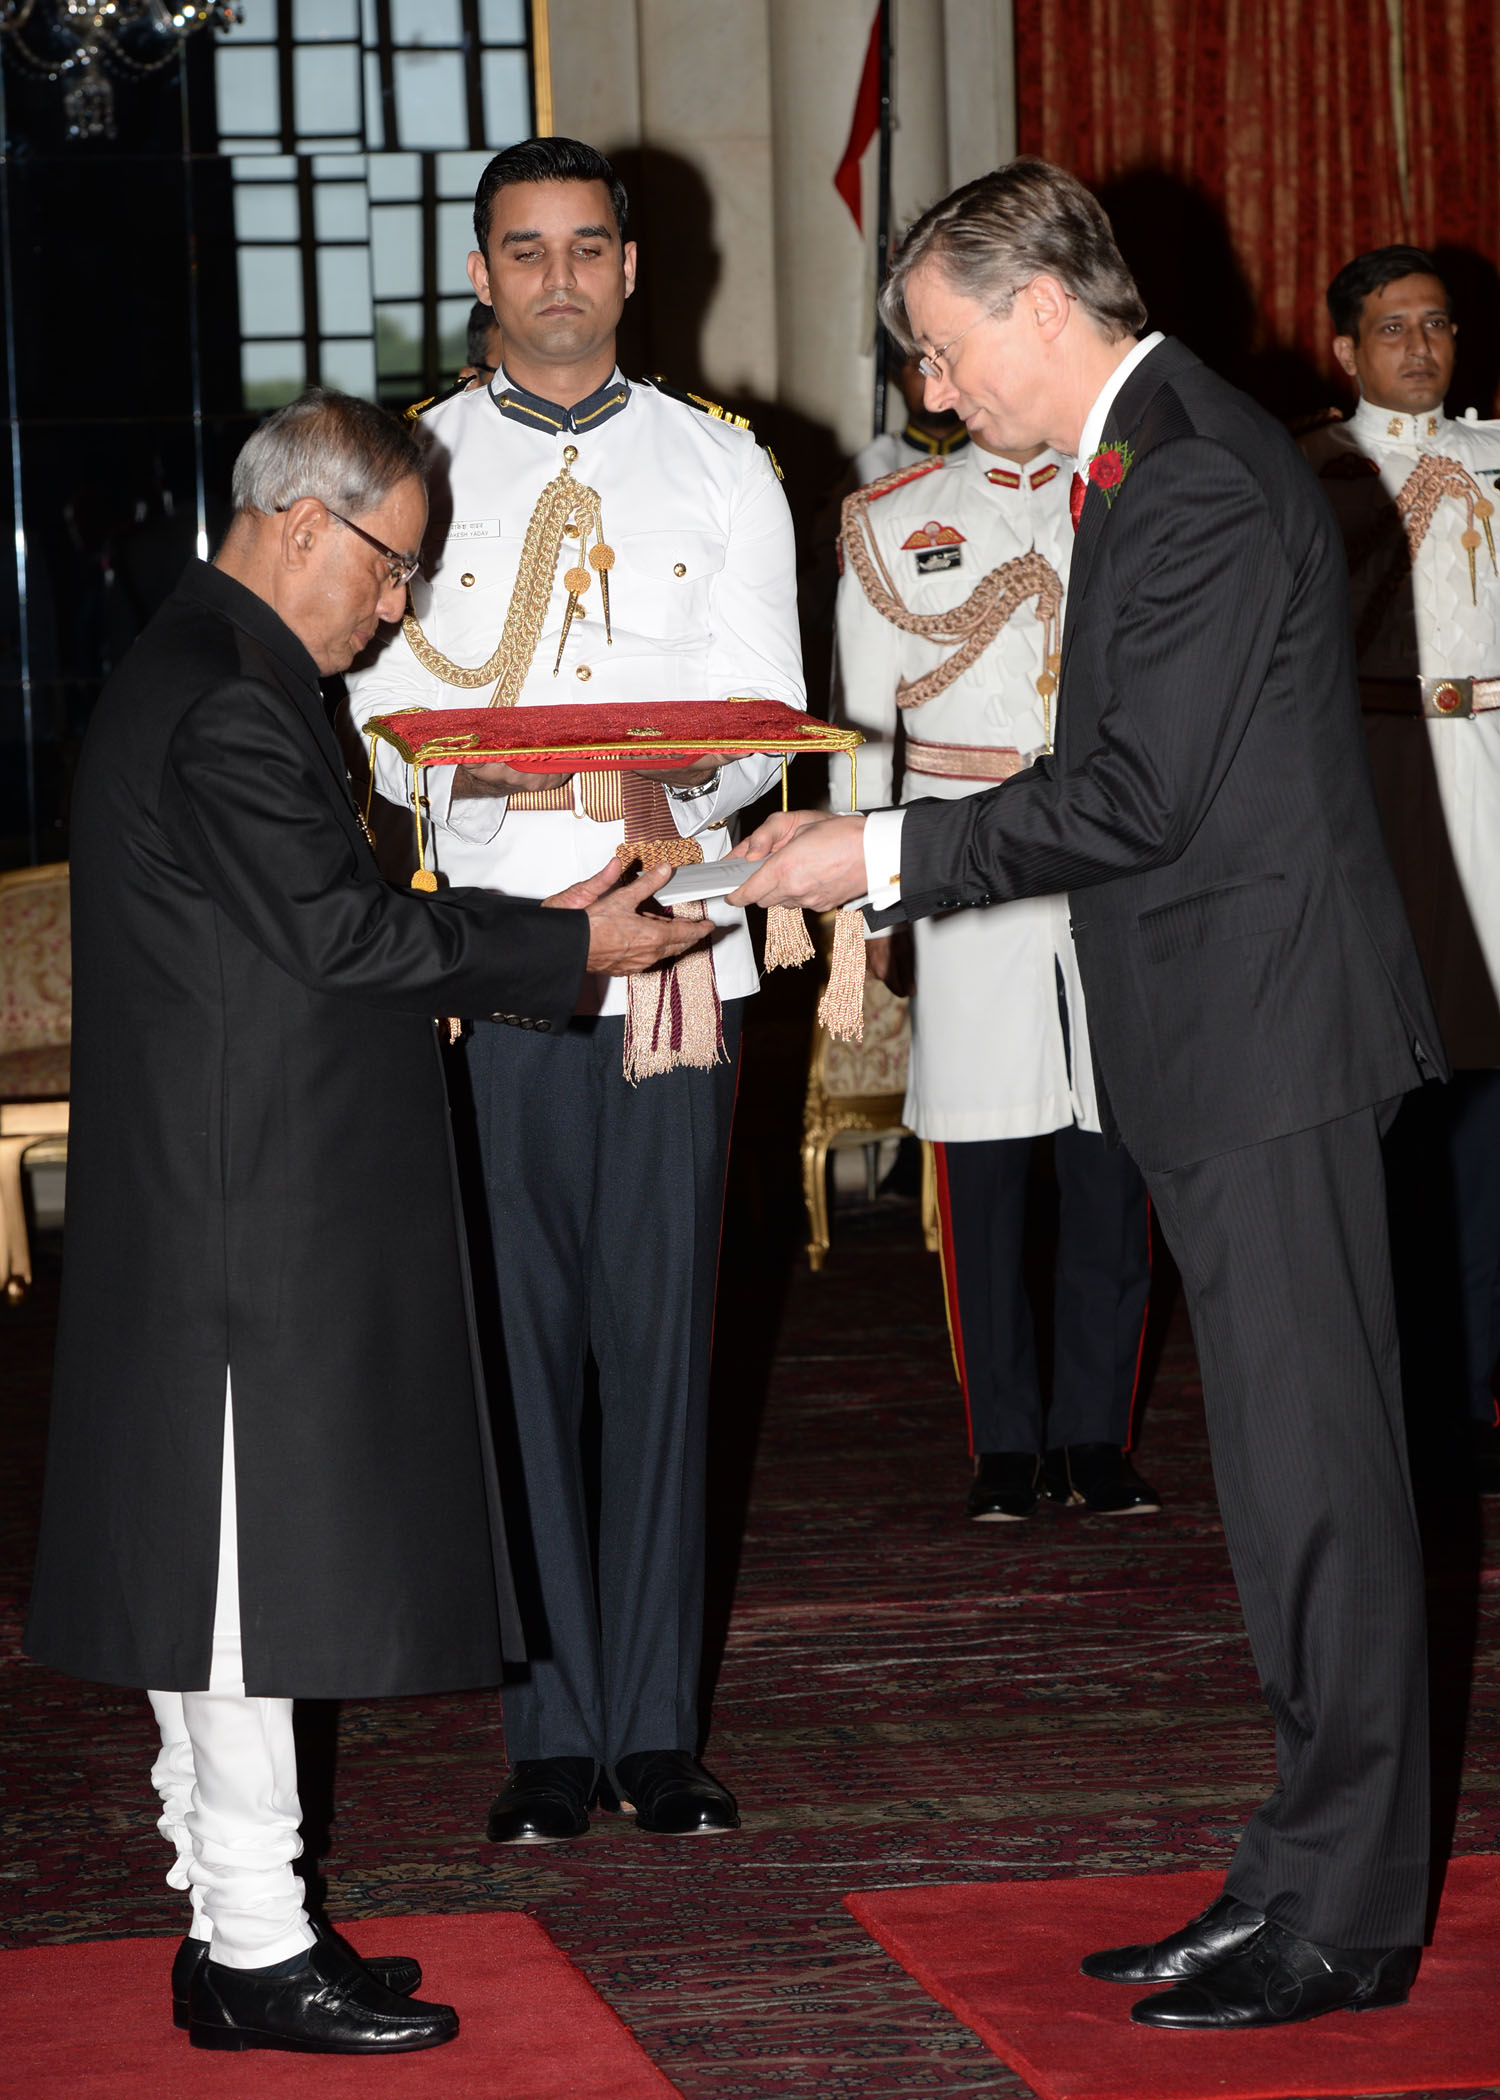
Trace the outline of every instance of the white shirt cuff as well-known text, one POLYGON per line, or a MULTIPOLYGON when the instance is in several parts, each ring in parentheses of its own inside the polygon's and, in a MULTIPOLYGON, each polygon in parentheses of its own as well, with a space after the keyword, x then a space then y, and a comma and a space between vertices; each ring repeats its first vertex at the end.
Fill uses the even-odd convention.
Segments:
POLYGON ((901 833, 905 812, 897 807, 872 811, 866 815, 863 838, 868 906, 878 910, 888 909, 900 902, 900 867, 901 833))

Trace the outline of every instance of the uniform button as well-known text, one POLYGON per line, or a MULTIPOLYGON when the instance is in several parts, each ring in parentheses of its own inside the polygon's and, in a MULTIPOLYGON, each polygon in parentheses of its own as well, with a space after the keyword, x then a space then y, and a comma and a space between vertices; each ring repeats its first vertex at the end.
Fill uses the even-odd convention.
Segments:
POLYGON ((535 1023, 538 1032, 550 1032, 551 1026, 550 1020, 540 1020, 535 1023))
POLYGON ((565 523, 563 530, 568 537, 575 538, 579 535, 580 528, 578 522, 570 520, 565 523))
POLYGON ((471 573, 464 573, 460 580, 463 587, 472 587, 475 582, 475 576, 471 573))
POLYGON ((576 667, 575 675, 578 680, 586 682, 591 678, 591 668, 584 663, 576 667))
POLYGON ((686 564, 679 562, 674 565, 673 574, 678 578, 684 578, 687 573, 686 564))

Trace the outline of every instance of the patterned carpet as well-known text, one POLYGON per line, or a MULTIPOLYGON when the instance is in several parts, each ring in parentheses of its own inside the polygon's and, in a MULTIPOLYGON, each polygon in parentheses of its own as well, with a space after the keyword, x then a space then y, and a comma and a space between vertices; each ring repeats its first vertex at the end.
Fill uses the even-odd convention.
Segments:
MULTIPOLYGON (((1214 1511, 1194 1361, 1166 1262, 1158 1262, 1151 1395, 1136 1456, 1168 1505, 1160 1519, 1099 1520, 1045 1509, 1030 1526, 975 1527, 961 1518, 967 1466, 934 1260, 923 1252, 913 1204, 894 1199, 839 1209, 828 1268, 813 1278, 798 1259, 794 1189, 795 1011, 770 1003, 749 1040, 718 1332, 708 1762, 741 1797, 744 1833, 697 1844, 654 1840, 609 1817, 580 1845, 518 1855, 487 1846, 479 1833, 504 1757, 495 1701, 485 1695, 307 1709, 302 1715, 309 1828, 335 1916, 521 1906, 539 1917, 690 2100, 1026 2094, 1027 2088, 890 1962, 838 1904, 846 1889, 925 1881, 1220 1865, 1270 1777, 1269 1747, 1214 1511)), ((36 1502, 58 1247, 43 1242, 34 1298, 0 1314, 6 1425, 0 1444, 0 1586, 4 1647, 0 1944, 177 1930, 180 1900, 165 1889, 147 1781, 152 1733, 143 1697, 53 1677, 16 1656, 36 1502)), ((1500 1701, 1494 1550, 1448 1520, 1433 1529, 1443 1753, 1456 1852, 1500 1850, 1494 1722, 1500 1701)))

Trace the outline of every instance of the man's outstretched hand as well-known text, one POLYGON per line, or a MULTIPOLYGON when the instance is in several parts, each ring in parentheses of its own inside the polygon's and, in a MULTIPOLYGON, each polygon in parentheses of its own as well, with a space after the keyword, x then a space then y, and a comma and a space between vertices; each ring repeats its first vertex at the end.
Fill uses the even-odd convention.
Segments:
POLYGON ((824 910, 844 904, 867 893, 863 840, 864 816, 836 816, 825 812, 775 812, 736 846, 729 858, 768 859, 727 899, 731 904, 790 905, 824 910))
POLYGON ((627 881, 621 879, 619 863, 613 858, 600 872, 542 901, 548 907, 585 911, 591 924, 587 968, 592 973, 620 976, 633 974, 671 960, 708 937, 715 930, 706 920, 684 920, 641 910, 674 872, 669 866, 649 871, 627 881))

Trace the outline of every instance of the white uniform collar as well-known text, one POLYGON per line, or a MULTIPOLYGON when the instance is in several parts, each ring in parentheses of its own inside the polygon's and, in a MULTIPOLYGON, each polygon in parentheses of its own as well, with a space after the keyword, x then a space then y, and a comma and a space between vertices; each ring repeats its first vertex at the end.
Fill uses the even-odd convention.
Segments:
POLYGON ((1059 473, 1072 467, 1072 460, 1049 447, 1023 466, 972 445, 963 456, 953 462, 955 469, 966 472, 982 483, 1005 491, 1036 492, 1055 481, 1059 473))
POLYGON ((1363 443, 1380 446, 1395 445, 1410 449, 1441 437, 1450 424, 1450 419, 1439 409, 1414 415, 1368 402, 1361 397, 1350 420, 1355 436, 1363 443))
POLYGON ((1165 339, 1162 331, 1153 331, 1139 341, 1127 356, 1110 375, 1091 407, 1081 432, 1077 458, 1081 469, 1086 470, 1087 463, 1099 449, 1109 411, 1125 382, 1138 365, 1165 339))

